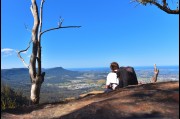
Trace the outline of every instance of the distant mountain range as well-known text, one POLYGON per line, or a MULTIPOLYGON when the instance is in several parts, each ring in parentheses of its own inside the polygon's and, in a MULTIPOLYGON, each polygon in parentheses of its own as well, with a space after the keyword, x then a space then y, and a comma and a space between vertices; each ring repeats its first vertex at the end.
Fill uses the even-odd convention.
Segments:
POLYGON ((45 71, 47 76, 49 75, 52 76, 54 75, 55 77, 55 75, 59 77, 61 76, 61 77, 65 76, 71 78, 81 75, 83 73, 81 73, 77 71, 73 71, 65 69, 61 67, 57 67, 53 68, 47 69, 42 70, 45 71))
MULTIPOLYGON (((15 80, 22 79, 27 79, 29 76, 29 70, 26 68, 14 68, 10 69, 1 69, 1 79, 6 80, 12 80, 17 79, 15 80)), ((77 71, 73 71, 65 69, 61 67, 54 67, 56 68, 43 69, 44 72, 46 72, 46 76, 44 77, 52 76, 61 77, 65 77, 65 76, 70 78, 75 77, 81 75, 81 73, 77 71)))
POLYGON ((21 79, 27 79, 29 76, 28 69, 26 68, 13 68, 11 69, 1 69, 1 80, 13 80, 18 79, 16 80, 21 79))
MULTIPOLYGON (((102 68, 93 68, 73 69, 65 69, 62 67, 53 67, 55 68, 42 69, 45 73, 46 71, 45 79, 63 80, 73 79, 77 77, 81 77, 85 72, 88 72, 93 73, 94 71, 97 72, 108 72, 110 71, 109 68, 106 67, 102 68)), ((29 81, 29 72, 27 68, 14 68, 10 69, 1 69, 1 80, 24 80, 28 79, 29 81)), ((163 74, 169 74, 169 71, 171 71, 171 75, 175 70, 176 75, 178 71, 179 73, 179 66, 160 66, 158 67, 160 70, 160 75, 163 74)), ((153 67, 134 67, 136 71, 136 73, 139 73, 139 69, 141 71, 145 71, 149 69, 153 71, 153 67)))

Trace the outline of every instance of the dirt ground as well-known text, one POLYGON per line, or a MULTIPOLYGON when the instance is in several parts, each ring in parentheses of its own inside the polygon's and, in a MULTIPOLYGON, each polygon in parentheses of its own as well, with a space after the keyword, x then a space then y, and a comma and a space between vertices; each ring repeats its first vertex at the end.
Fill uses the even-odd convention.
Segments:
POLYGON ((1 113, 1 118, 4 119, 145 119, 143 118, 150 119, 179 119, 179 80, 174 82, 163 82, 144 84, 133 86, 129 86, 124 88, 118 89, 109 93, 100 93, 96 94, 90 93, 89 95, 85 95, 79 99, 74 100, 67 102, 62 103, 44 104, 26 107, 1 113))

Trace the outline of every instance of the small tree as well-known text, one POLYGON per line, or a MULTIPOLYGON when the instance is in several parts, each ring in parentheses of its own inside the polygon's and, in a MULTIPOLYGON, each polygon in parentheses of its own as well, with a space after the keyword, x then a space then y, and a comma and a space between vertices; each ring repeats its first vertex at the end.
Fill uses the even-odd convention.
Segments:
POLYGON ((179 4, 177 0, 177 8, 175 9, 169 8, 169 6, 166 0, 132 0, 132 2, 138 2, 138 3, 146 6, 148 4, 157 6, 159 8, 165 12, 169 14, 179 14, 179 7, 178 6, 179 4))
POLYGON ((45 72, 42 72, 41 68, 41 36, 45 33, 49 31, 56 30, 62 28, 78 28, 81 26, 62 26, 63 20, 64 19, 60 19, 58 26, 54 28, 52 28, 42 31, 42 21, 43 5, 45 1, 46 0, 41 0, 40 9, 40 13, 39 15, 38 8, 38 7, 36 3, 36 0, 31 0, 32 5, 31 6, 30 8, 34 19, 34 24, 32 30, 32 34, 31 39, 28 46, 25 50, 22 50, 18 52, 18 56, 24 64, 29 70, 29 73, 31 81, 31 89, 30 96, 31 104, 38 104, 39 102, 40 96, 40 92, 41 84, 42 84, 44 80, 45 72), (29 48, 32 41, 33 46, 32 49, 32 53, 30 59, 30 63, 31 64, 27 65, 24 60, 19 53, 27 51, 29 48), (37 63, 37 67, 36 69, 36 65, 37 63))

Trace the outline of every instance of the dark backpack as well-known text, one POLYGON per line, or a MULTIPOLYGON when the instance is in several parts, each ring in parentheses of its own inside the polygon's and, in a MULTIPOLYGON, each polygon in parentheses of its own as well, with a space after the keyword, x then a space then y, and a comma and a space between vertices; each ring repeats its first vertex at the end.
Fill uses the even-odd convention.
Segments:
POLYGON ((117 73, 117 77, 119 78, 119 86, 117 87, 121 88, 129 85, 137 85, 138 84, 137 77, 135 71, 133 67, 127 66, 129 67, 120 67, 119 70, 115 73, 117 73))

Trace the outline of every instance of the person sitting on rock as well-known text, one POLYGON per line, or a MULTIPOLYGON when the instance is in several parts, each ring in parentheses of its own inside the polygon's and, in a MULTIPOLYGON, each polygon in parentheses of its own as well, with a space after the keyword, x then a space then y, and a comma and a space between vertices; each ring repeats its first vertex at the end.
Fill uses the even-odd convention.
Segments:
POLYGON ((116 71, 117 72, 119 68, 119 66, 117 62, 112 62, 110 65, 111 72, 107 75, 106 85, 106 89, 105 92, 108 92, 114 90, 118 87, 119 83, 119 79, 118 79, 116 71))

